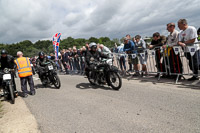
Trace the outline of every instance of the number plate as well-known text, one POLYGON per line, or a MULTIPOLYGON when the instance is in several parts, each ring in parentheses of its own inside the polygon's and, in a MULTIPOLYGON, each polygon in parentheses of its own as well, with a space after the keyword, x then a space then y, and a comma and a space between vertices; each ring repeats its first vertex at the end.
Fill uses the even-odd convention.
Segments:
POLYGON ((50 69, 48 70, 53 70, 53 66, 51 65, 47 67, 50 69))
POLYGON ((10 80, 11 78, 11 74, 4 74, 3 76, 3 80, 10 80))

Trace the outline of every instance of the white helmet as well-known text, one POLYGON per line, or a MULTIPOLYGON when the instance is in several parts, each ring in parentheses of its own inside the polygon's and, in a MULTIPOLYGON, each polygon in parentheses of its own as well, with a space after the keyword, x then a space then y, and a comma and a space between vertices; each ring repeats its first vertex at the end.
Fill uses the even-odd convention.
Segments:
POLYGON ((94 42, 93 42, 89 44, 89 48, 95 47, 96 48, 97 48, 97 44, 94 42))

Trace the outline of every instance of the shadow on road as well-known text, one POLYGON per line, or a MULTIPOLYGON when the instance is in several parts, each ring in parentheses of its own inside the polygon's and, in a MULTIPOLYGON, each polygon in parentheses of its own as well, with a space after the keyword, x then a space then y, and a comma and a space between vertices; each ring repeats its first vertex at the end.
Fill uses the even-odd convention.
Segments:
POLYGON ((57 88, 51 85, 49 85, 45 86, 41 84, 38 84, 33 87, 36 89, 46 89, 44 88, 51 89, 57 89, 57 88))
POLYGON ((81 84, 78 84, 77 83, 76 88, 83 89, 83 90, 86 89, 100 89, 107 90, 111 90, 116 91, 112 89, 113 88, 102 86, 96 85, 92 85, 89 83, 79 83, 81 84))
POLYGON ((164 78, 160 78, 160 80, 157 79, 159 78, 156 78, 153 76, 140 77, 142 76, 135 77, 131 76, 127 76, 122 78, 129 80, 128 81, 134 80, 138 80, 143 83, 147 82, 145 83, 149 82, 153 84, 157 84, 162 83, 164 84, 175 85, 179 88, 187 88, 196 90, 200 90, 200 80, 192 81, 187 81, 187 79, 180 79, 176 85, 175 80, 175 79, 164 78))

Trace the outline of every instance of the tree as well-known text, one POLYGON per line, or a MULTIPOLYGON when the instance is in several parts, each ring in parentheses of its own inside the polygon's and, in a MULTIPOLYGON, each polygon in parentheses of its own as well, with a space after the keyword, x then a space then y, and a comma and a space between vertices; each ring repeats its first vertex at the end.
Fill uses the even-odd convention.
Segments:
POLYGON ((120 40, 117 38, 113 38, 113 40, 112 41, 117 44, 120 44, 120 40))
POLYGON ((98 39, 94 37, 90 37, 89 40, 90 44, 92 42, 98 43, 100 41, 98 39))

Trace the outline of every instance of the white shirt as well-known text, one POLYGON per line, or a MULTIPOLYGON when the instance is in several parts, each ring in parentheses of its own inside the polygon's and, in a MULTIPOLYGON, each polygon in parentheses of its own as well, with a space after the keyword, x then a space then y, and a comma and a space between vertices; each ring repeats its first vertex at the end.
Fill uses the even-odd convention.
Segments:
POLYGON ((108 54, 109 53, 110 55, 111 52, 108 47, 104 46, 103 47, 101 50, 101 52, 108 54))
POLYGON ((141 47, 145 50, 143 51, 146 51, 146 43, 142 38, 138 41, 140 42, 135 42, 136 46, 141 47))
MULTIPOLYGON (((197 37, 198 37, 196 28, 192 26, 187 26, 189 27, 185 30, 180 32, 179 35, 179 41, 184 43, 186 41, 191 40, 195 38, 195 42, 198 42, 197 37)), ((199 44, 192 44, 189 46, 195 46, 197 49, 198 51, 199 47, 199 44)), ((188 48, 187 47, 185 52, 189 52, 188 48)))
POLYGON ((177 45, 178 41, 178 37, 179 33, 177 30, 174 30, 173 32, 168 35, 167 44, 166 42, 167 45, 173 47, 171 46, 177 45))

